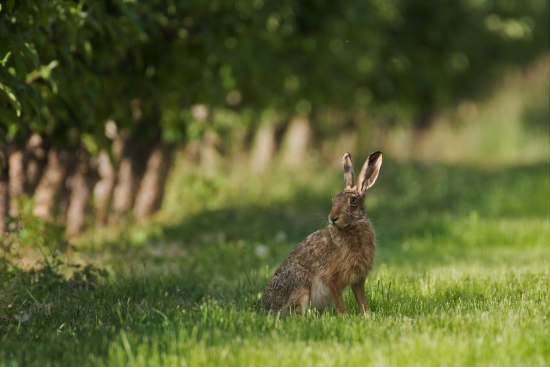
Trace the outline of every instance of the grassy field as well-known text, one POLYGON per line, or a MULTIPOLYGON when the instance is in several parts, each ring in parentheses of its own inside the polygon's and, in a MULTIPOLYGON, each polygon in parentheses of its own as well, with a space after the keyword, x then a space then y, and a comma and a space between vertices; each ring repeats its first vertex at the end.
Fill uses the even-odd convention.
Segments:
POLYGON ((107 277, 94 268, 78 269, 77 276, 68 280, 54 276, 69 267, 53 263, 43 271, 16 275, 5 282, 0 314, 0 365, 11 366, 383 366, 545 366, 550 365, 550 174, 548 164, 487 170, 467 167, 404 165, 386 159, 376 185, 368 192, 367 209, 378 233, 377 263, 366 284, 367 296, 372 312, 361 318, 351 292, 345 291, 345 301, 350 314, 339 318, 333 308, 322 314, 286 317, 261 311, 260 302, 263 286, 294 245, 311 232, 324 226, 330 207, 330 196, 341 189, 342 175, 338 166, 328 169, 320 164, 306 172, 277 169, 255 176, 235 169, 225 175, 204 177, 190 170, 172 175, 163 214, 147 225, 122 227, 114 231, 91 234, 79 240, 76 249, 57 257, 67 263, 84 259, 110 271, 107 277))

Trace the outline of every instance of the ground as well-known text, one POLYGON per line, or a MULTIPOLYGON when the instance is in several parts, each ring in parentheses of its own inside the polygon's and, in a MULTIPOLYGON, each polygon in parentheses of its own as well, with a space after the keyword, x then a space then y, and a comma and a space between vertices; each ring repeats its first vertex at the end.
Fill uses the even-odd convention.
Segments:
POLYGON ((333 308, 320 315, 284 316, 261 311, 260 300, 264 285, 295 244, 313 231, 325 225, 332 195, 341 189, 342 180, 339 168, 316 167, 290 172, 277 170, 261 175, 236 173, 207 177, 192 171, 172 175, 162 215, 144 225, 125 225, 100 232, 91 232, 74 243, 72 249, 50 258, 50 266, 41 272, 14 275, 8 284, 11 297, 0 312, 0 365, 81 366, 218 366, 442 366, 544 366, 550 364, 550 218, 550 180, 548 164, 480 169, 470 166, 419 165, 388 160, 384 162, 379 179, 368 193, 367 211, 378 233, 378 252, 375 267, 365 285, 371 313, 361 317, 350 290, 344 294, 349 315, 339 318, 333 308), (68 270, 67 263, 91 260, 97 268, 76 269, 79 277, 68 280, 51 275, 68 270), (107 269, 107 277, 99 269, 107 269))

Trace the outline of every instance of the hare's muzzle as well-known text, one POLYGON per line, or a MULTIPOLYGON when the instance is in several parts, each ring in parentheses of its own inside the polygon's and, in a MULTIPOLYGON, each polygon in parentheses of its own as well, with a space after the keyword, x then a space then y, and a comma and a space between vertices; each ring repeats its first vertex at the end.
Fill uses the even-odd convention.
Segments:
POLYGON ((331 224, 337 226, 338 218, 339 220, 339 213, 332 210, 328 217, 330 225, 331 224))

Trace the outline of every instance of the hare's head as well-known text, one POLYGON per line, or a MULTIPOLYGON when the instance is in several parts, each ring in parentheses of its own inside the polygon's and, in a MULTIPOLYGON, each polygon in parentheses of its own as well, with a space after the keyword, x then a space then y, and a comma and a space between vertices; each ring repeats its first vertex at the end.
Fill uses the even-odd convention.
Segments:
POLYGON ((356 185, 354 187, 354 173, 350 153, 345 153, 342 159, 344 171, 344 189, 341 193, 337 194, 332 197, 332 208, 329 217, 329 223, 338 228, 344 228, 358 219, 366 217, 364 203, 367 189, 371 187, 376 181, 382 162, 382 154, 379 150, 370 154, 363 166, 359 175, 356 185))

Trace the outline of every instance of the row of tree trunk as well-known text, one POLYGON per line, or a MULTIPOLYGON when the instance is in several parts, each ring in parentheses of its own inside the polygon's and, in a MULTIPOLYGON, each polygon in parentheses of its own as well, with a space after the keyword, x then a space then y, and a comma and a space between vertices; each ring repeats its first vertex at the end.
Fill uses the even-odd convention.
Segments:
MULTIPOLYGON (((147 218, 161 207, 165 184, 173 158, 175 147, 161 142, 159 131, 154 129, 145 132, 137 128, 142 135, 114 134, 111 148, 92 155, 82 143, 61 148, 50 145, 47 139, 35 134, 29 137, 23 145, 0 143, 0 234, 16 228, 9 228, 9 218, 16 218, 19 214, 20 197, 33 197, 33 214, 47 221, 65 223, 67 236, 73 236, 83 232, 89 224, 100 227, 110 224, 115 224, 123 217, 130 216, 138 220, 147 218)), ((261 171, 268 167, 280 145, 282 162, 290 166, 298 166, 302 164, 313 136, 308 119, 296 116, 284 125, 284 136, 282 135, 280 122, 275 120, 264 121, 257 129, 251 142, 249 154, 251 170, 261 171)), ((221 140, 209 133, 199 142, 189 145, 197 151, 193 160, 206 170, 217 171, 221 165, 221 157, 216 149, 221 140)))
POLYGON ((23 146, 3 143, 0 147, 0 234, 10 230, 8 217, 18 217, 20 198, 25 196, 33 198, 33 214, 45 220, 65 223, 67 236, 72 236, 81 233, 90 222, 98 226, 113 223, 130 214, 139 220, 148 217, 160 208, 163 195, 165 182, 172 159, 173 147, 162 143, 157 139, 139 140, 132 137, 116 139, 113 143, 112 151, 102 151, 93 157, 82 144, 61 148, 51 146, 38 135, 32 135, 23 146))

